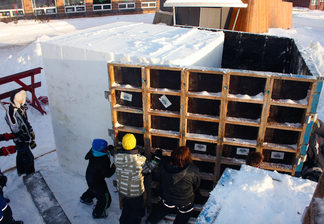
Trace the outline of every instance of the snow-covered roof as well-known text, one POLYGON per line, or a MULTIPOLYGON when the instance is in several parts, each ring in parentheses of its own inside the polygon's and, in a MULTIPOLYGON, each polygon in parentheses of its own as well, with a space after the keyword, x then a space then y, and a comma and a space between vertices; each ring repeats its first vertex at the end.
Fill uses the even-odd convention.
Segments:
POLYGON ((246 8, 247 6, 248 5, 241 2, 243 1, 239 0, 168 0, 164 3, 164 7, 190 7, 188 6, 195 7, 231 7, 246 8))

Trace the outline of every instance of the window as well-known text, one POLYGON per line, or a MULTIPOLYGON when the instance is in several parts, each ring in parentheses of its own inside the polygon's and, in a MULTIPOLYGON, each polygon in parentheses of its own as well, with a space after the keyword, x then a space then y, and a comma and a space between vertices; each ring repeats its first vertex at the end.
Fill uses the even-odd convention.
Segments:
POLYGON ((85 2, 82 0, 65 0, 65 11, 66 13, 70 13, 85 12, 86 11, 85 2))
MULTIPOLYGON (((311 5, 318 5, 318 0, 312 0, 311 5)), ((320 0, 322 1, 324 0, 320 0)))
POLYGON ((118 7, 119 11, 120 10, 135 9, 135 1, 133 0, 119 0, 118 7))
POLYGON ((56 6, 55 0, 34 0, 32 1, 33 3, 33 7, 36 8, 54 7, 56 6))
POLYGON ((32 3, 33 3, 34 13, 36 15, 52 14, 56 14, 57 10, 56 9, 56 4, 55 0, 33 0, 32 3))
POLYGON ((156 1, 152 0, 145 0, 141 2, 141 8, 156 8, 156 1))
POLYGON ((0 1, 0 10, 10 10, 19 9, 23 9, 23 5, 21 0, 9 0, 5 1, 0 1))
POLYGON ((103 11, 112 10, 111 0, 93 0, 93 10, 96 11, 103 11))
POLYGON ((18 16, 22 16, 24 15, 24 11, 23 7, 22 0, 9 0, 5 1, 0 1, 0 17, 9 17, 18 16))

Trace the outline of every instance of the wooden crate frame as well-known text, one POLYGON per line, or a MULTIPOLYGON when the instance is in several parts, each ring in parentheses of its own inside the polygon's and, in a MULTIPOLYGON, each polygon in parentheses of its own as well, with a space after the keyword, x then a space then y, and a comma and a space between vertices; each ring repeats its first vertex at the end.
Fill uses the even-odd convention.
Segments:
MULTIPOLYGON (((174 138, 179 140, 179 145, 185 145, 188 140, 192 141, 215 144, 215 156, 192 153, 193 160, 208 163, 213 163, 215 166, 213 173, 200 173, 202 180, 212 181, 214 187, 222 174, 221 166, 241 166, 246 160, 227 157, 222 157, 222 150, 226 145, 247 148, 254 148, 259 152, 263 153, 263 150, 270 150, 293 154, 293 161, 288 165, 276 163, 262 162, 261 169, 275 170, 293 175, 301 171, 304 156, 306 151, 311 129, 315 116, 323 79, 308 75, 296 75, 266 72, 245 71, 232 69, 221 69, 209 68, 199 69, 138 65, 133 65, 118 63, 108 63, 108 67, 110 82, 110 95, 113 129, 115 137, 115 145, 120 144, 118 137, 118 132, 127 132, 143 135, 144 149, 145 156, 150 159, 150 151, 152 148, 152 137, 157 136, 167 138, 174 138), (265 79, 265 86, 263 94, 263 100, 257 99, 245 99, 229 96, 229 89, 231 76, 236 76, 257 78, 261 78, 265 79), (273 91, 274 84, 276 80, 284 80, 309 83, 308 95, 306 104, 297 102, 284 102, 272 99, 271 95, 273 91), (210 74, 222 76, 222 89, 220 93, 213 93, 205 94, 189 91, 189 78, 192 73, 210 74), (273 122, 269 123, 268 120, 271 106, 287 107, 292 108, 300 108, 304 110, 303 121, 297 126, 283 123, 273 122), (244 119, 227 117, 227 106, 229 102, 239 102, 257 104, 262 105, 262 111, 259 121, 244 119), (174 89, 153 88, 150 86, 151 70, 170 71, 177 71, 181 76, 181 82, 179 89, 173 90, 174 89), (188 113, 188 98, 215 100, 220 101, 219 116, 213 116, 209 115, 188 113), (295 147, 287 145, 264 142, 267 128, 281 130, 298 132, 298 139, 295 147), (151 94, 162 94, 180 97, 180 111, 175 112, 151 109, 151 94), (242 141, 232 138, 225 138, 225 129, 226 125, 236 125, 259 128, 257 138, 253 141, 242 141), (139 69, 141 74, 141 87, 136 87, 132 86, 127 83, 119 84, 115 84, 115 72, 115 68, 120 68, 122 67, 139 69), (188 120, 205 121, 218 124, 218 131, 217 135, 213 136, 201 134, 192 134, 187 132, 187 128, 188 120), (142 108, 133 108, 116 104, 116 91, 124 91, 138 93, 142 93, 142 108), (152 116, 159 116, 179 119, 180 126, 178 132, 174 131, 160 130, 152 129, 152 116), (143 127, 135 127, 119 124, 117 118, 117 112, 141 114, 143 117, 143 127)), ((200 189, 202 195, 207 197, 210 190, 200 189)), ((171 150, 163 149, 163 155, 170 156, 171 150)), ((154 188, 155 184, 150 181, 149 188, 154 188)), ((201 207, 199 204, 195 210, 199 211, 201 207)), ((152 197, 149 201, 154 201, 152 197)))

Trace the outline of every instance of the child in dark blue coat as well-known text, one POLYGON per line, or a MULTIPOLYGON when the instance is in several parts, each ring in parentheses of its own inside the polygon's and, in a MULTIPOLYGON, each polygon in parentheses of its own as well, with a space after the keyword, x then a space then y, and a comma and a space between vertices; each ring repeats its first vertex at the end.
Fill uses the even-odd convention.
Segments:
POLYGON ((86 172, 86 177, 88 188, 83 194, 80 198, 80 202, 89 205, 93 205, 93 198, 97 198, 97 203, 94 209, 92 214, 93 218, 107 218, 106 211, 111 203, 111 196, 105 180, 106 177, 110 177, 114 174, 115 170, 114 163, 111 167, 110 164, 109 151, 113 149, 113 145, 108 145, 107 141, 100 139, 93 139, 92 147, 85 157, 86 160, 90 160, 86 172))

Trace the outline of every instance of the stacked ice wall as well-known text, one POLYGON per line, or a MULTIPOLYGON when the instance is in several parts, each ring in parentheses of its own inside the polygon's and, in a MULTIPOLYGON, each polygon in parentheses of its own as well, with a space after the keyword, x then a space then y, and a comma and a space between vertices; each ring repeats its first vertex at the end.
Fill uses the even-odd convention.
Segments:
POLYGON ((108 136, 108 129, 112 128, 110 104, 105 97, 105 91, 109 91, 109 83, 107 66, 108 62, 174 66, 190 66, 221 67, 224 38, 224 33, 174 27, 139 23, 119 22, 80 31, 75 33, 52 38, 41 43, 43 62, 50 103, 50 107, 56 145, 59 161, 70 169, 83 175, 86 167, 84 156, 91 146, 93 138, 104 138, 112 144, 112 140, 108 136))

